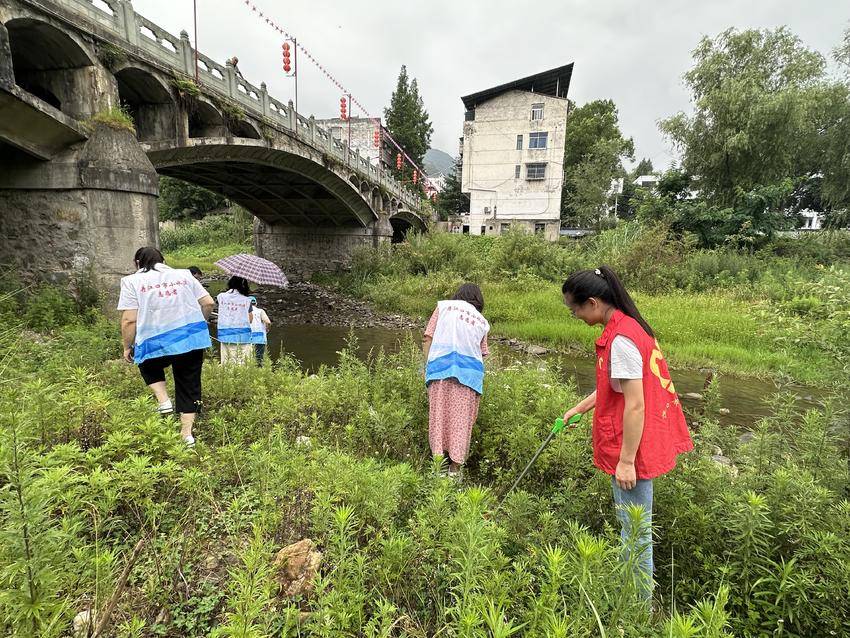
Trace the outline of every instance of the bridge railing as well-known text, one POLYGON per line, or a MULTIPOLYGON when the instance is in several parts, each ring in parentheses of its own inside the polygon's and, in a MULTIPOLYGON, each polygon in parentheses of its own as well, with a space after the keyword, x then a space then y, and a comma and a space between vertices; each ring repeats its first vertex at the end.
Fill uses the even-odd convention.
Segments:
MULTIPOLYGON (((294 135, 317 149, 329 154, 364 178, 379 185, 402 201, 410 209, 419 210, 421 204, 418 194, 371 164, 369 160, 316 124, 313 117, 306 117, 295 112, 291 100, 286 104, 270 96, 264 82, 258 87, 245 80, 230 63, 222 65, 198 51, 198 76, 201 90, 215 92, 236 102, 249 115, 278 130, 294 135)), ((130 50, 143 52, 168 69, 192 77, 195 73, 194 52, 186 30, 176 37, 135 11, 128 0, 54 0, 55 3, 108 31, 119 40, 124 42, 130 50)))

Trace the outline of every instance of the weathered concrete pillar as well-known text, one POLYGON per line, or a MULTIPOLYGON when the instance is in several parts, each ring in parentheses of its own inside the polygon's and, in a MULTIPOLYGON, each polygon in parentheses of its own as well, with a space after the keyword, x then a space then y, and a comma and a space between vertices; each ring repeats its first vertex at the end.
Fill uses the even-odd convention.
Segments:
POLYGON ((46 279, 61 284, 79 276, 93 275, 110 297, 116 295, 118 279, 132 270, 132 253, 141 245, 158 245, 157 174, 134 136, 129 130, 117 130, 101 124, 92 129, 88 140, 69 149, 47 162, 21 157, 0 162, 0 224, 4 230, 0 235, 0 261, 11 264, 24 280, 46 279))
POLYGON ((266 83, 261 81, 260 90, 261 88, 260 95, 263 115, 267 118, 270 114, 270 102, 266 83))
POLYGON ((183 29, 180 33, 180 51, 178 52, 181 58, 184 73, 193 78, 194 78, 195 74, 194 52, 190 41, 188 32, 183 29))
POLYGON ((232 98, 237 97, 238 88, 237 75, 231 60, 227 60, 225 66, 225 72, 226 70, 225 78, 228 89, 228 95, 232 98))
POLYGON ((11 51, 9 41, 8 31, 4 24, 0 23, 0 84, 6 86, 10 86, 15 84, 15 80, 12 62, 11 51))
POLYGON ((120 11, 119 16, 123 24, 125 36, 132 46, 138 46, 139 42, 139 29, 136 20, 135 12, 131 3, 129 0, 119 0, 120 11))
POLYGON ((297 227, 280 224, 268 224, 258 219, 254 223, 254 249, 257 254, 278 264, 290 280, 295 281, 309 280, 316 272, 335 272, 349 268, 354 252, 360 247, 376 245, 392 239, 392 229, 387 215, 383 215, 368 227, 297 227))
POLYGON ((293 101, 289 99, 288 106, 289 124, 289 128, 297 133, 297 115, 294 106, 293 101))

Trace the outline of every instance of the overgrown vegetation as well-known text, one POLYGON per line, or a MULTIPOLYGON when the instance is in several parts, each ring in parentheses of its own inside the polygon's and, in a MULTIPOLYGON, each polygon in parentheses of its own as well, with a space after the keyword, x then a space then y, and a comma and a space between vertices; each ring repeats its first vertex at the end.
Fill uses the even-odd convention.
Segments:
POLYGON ((133 118, 129 111, 122 105, 110 109, 104 110, 97 113, 87 120, 84 125, 90 129, 98 125, 103 125, 118 130, 125 130, 135 135, 136 131, 133 118))
POLYGON ((406 244, 364 250, 356 255, 350 274, 325 280, 345 291, 367 298, 382 308, 427 318, 437 300, 451 294, 464 279, 482 284, 487 302, 487 313, 497 334, 566 346, 578 346, 590 353, 595 331, 568 318, 560 298, 560 284, 571 271, 607 263, 620 273, 652 325, 674 366, 713 366, 730 373, 779 377, 787 375, 804 382, 839 383, 847 376, 850 342, 841 336, 850 328, 850 245, 846 232, 782 238, 751 253, 722 249, 697 249, 691 236, 673 237, 666 226, 644 226, 634 221, 582 241, 551 244, 537 236, 514 232, 501 237, 475 237, 437 233, 426 236, 411 236, 406 244))
MULTIPOLYGON (((289 360, 272 369, 205 367, 204 415, 197 429, 200 444, 191 452, 180 443, 175 420, 158 418, 134 367, 121 363, 117 325, 98 318, 25 339, 14 329, 0 335, 3 382, 0 440, 0 633, 24 638, 69 635, 72 617, 86 609, 101 619, 130 553, 141 538, 146 542, 119 597, 105 636, 130 636, 458 636, 829 636, 850 632, 850 516, 847 444, 835 435, 846 432, 847 420, 830 407, 797 415, 788 397, 773 398, 773 416, 754 424, 746 439, 715 421, 710 403, 695 432, 696 447, 673 473, 656 482, 658 608, 652 615, 638 603, 625 570, 621 567, 608 479, 592 469, 587 426, 556 439, 522 485, 497 512, 496 501, 544 436, 552 418, 577 397, 552 369, 516 366, 489 371, 464 487, 438 476, 429 459, 426 434, 427 408, 415 344, 366 364, 343 352, 340 366, 307 376, 289 360), (273 557, 278 548, 304 537, 311 537, 325 555, 313 593, 292 599, 279 596, 273 557), (733 465, 714 462, 719 446, 733 465), (310 448, 294 444, 302 436, 310 437, 310 448)), ((3 313, 4 326, 18 326, 15 314, 3 313)))
POLYGON ((207 189, 182 180, 162 175, 159 179, 159 197, 158 202, 159 216, 162 221, 174 220, 183 221, 193 219, 199 219, 214 211, 226 207, 228 203, 227 199, 207 189))
POLYGON ((213 262, 223 257, 240 252, 252 252, 251 240, 253 216, 247 211, 235 205, 228 213, 211 214, 196 222, 180 224, 174 229, 166 229, 161 232, 160 246, 169 264, 175 267, 186 267, 197 264, 204 272, 213 268, 213 262))

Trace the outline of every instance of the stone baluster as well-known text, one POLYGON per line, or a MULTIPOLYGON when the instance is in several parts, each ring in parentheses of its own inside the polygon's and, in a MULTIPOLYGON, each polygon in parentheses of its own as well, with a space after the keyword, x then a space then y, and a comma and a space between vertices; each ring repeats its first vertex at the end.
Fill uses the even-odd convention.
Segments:
POLYGON ((316 126, 315 122, 315 118, 312 114, 309 119, 310 141, 311 145, 315 146, 316 126))
POLYGON ((232 98, 237 98, 238 89, 237 74, 231 60, 229 58, 225 64, 225 79, 227 83, 228 96, 232 98))
POLYGON ((136 15, 130 0, 118 0, 119 9, 118 16, 123 26, 125 36, 128 42, 133 46, 138 46, 139 42, 139 29, 136 19, 136 15))
POLYGON ((289 128, 297 134, 298 133, 297 120, 297 115, 294 106, 293 101, 289 100, 288 104, 289 124, 289 128))
POLYGON ((261 103, 262 113, 264 117, 269 117, 270 113, 270 104, 267 86, 265 82, 261 82, 260 89, 260 99, 261 103))
POLYGON ((194 77, 195 71, 194 52, 187 31, 183 30, 180 33, 180 47, 178 53, 181 58, 184 73, 190 76, 194 77))

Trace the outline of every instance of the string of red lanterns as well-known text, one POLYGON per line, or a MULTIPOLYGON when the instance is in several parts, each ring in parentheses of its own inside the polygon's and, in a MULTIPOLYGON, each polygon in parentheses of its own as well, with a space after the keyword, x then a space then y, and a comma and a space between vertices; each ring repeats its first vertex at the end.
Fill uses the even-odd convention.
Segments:
MULTIPOLYGON (((302 51, 313 64, 338 88, 347 96, 351 103, 355 105, 370 119, 380 121, 380 118, 373 117, 360 101, 322 65, 318 61, 304 45, 296 40, 291 34, 284 29, 271 18, 267 16, 250 0, 243 0, 246 6, 269 26, 288 40, 292 41, 295 46, 302 51)), ((394 145, 398 152, 396 164, 398 170, 402 169, 400 159, 402 155, 413 168, 413 184, 417 183, 420 174, 424 182, 430 184, 428 177, 396 141, 389 132, 381 127, 385 137, 394 145)), ((285 73, 289 73, 288 64, 290 47, 287 41, 282 46, 285 73)), ((341 120, 346 120, 351 115, 346 112, 345 98, 341 98, 340 105, 341 120)), ((381 134, 376 129, 375 134, 375 141, 376 147, 380 147, 380 140, 381 134)))

